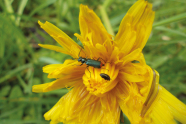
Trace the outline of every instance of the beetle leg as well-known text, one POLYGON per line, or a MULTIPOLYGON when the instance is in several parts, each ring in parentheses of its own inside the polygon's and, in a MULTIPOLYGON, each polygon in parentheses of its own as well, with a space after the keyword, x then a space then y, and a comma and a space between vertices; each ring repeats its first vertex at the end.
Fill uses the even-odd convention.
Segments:
POLYGON ((104 61, 103 59, 99 57, 97 60, 97 62, 100 58, 102 60, 106 63, 105 60, 104 61))
POLYGON ((81 66, 85 63, 83 63, 80 65, 74 64, 77 66, 81 66))
POLYGON ((88 66, 86 67, 90 74, 90 79, 91 77, 91 73, 89 69, 87 68, 90 66, 88 66))
POLYGON ((100 58, 100 57, 96 60, 98 61, 100 58))

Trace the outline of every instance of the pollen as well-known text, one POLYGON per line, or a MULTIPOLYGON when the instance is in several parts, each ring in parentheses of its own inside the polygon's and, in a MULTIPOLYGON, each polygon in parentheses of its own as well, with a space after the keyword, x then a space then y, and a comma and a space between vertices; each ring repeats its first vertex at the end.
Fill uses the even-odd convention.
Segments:
POLYGON ((83 82, 85 85, 87 89, 90 93, 90 94, 98 96, 103 96, 108 92, 112 90, 117 84, 118 80, 117 82, 117 78, 119 71, 120 70, 116 68, 114 64, 113 65, 109 63, 106 63, 103 67, 99 69, 99 68, 88 67, 85 71, 85 74, 83 76, 83 82), (108 80, 106 80, 100 76, 100 73, 103 73, 109 75, 111 77, 112 77, 110 81, 108 80))

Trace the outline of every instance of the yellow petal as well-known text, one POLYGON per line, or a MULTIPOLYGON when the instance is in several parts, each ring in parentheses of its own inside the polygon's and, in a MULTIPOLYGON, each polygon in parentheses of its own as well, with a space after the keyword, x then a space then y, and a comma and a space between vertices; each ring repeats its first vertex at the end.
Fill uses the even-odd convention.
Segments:
POLYGON ((39 46, 47 49, 53 50, 57 52, 60 52, 66 54, 71 54, 63 48, 58 46, 51 45, 43 44, 38 44, 39 46))
MULTIPOLYGON (((51 36, 63 47, 66 52, 64 53, 68 54, 67 53, 72 56, 76 58, 78 57, 78 54, 77 54, 80 50, 81 49, 79 45, 71 39, 71 38, 58 28, 52 24, 48 22, 45 22, 44 24, 39 21, 38 22, 41 27, 42 28, 51 36), (70 48, 74 47, 73 48, 73 49, 70 48)), ((46 45, 45 47, 47 47, 46 45)), ((49 49, 49 46, 48 47, 49 49)))
POLYGON ((146 73, 146 69, 144 68, 145 67, 140 64, 142 63, 127 63, 126 66, 124 66, 121 70, 129 74, 139 74, 144 75, 146 73))
POLYGON ((127 53, 128 53, 138 48, 143 49, 144 45, 145 45, 150 34, 152 28, 152 24, 154 19, 154 13, 152 10, 152 5, 146 1, 142 0, 138 0, 129 10, 123 19, 120 25, 119 30, 115 38, 116 43, 117 41, 117 46, 122 50, 127 53))
POLYGON ((116 44, 120 49, 123 53, 125 53, 126 56, 132 49, 135 43, 136 39, 136 31, 133 29, 131 24, 127 23, 126 26, 127 31, 126 29, 124 33, 123 31, 123 35, 119 38, 121 39, 117 39, 117 34, 116 37, 115 41, 116 39, 116 44))
MULTIPOLYGON (((175 97, 161 86, 160 84, 159 86, 159 74, 155 71, 154 70, 155 74, 151 73, 152 71, 150 73, 149 71, 150 76, 149 81, 153 81, 148 83, 151 84, 150 85, 146 95, 144 93, 143 95, 139 94, 139 88, 138 84, 132 83, 131 82, 129 86, 128 84, 129 90, 129 92, 128 97, 124 98, 120 97, 122 96, 117 97, 119 98, 119 104, 122 110, 129 119, 131 123, 142 124, 158 124, 162 123, 162 124, 166 123, 171 124, 176 124, 176 123, 175 119, 181 123, 185 123, 186 121, 186 105, 184 104, 175 97)), ((150 71, 150 67, 149 70, 150 71)))
MULTIPOLYGON (((172 118, 174 118, 178 121, 184 124, 185 122, 186 124, 186 105, 179 100, 164 88, 161 86, 160 85, 159 98, 157 98, 157 103, 155 103, 154 108, 152 106, 152 111, 156 109, 159 109, 157 108, 162 106, 163 107, 167 106, 168 108, 168 112, 171 113, 172 118)), ((170 119, 168 118, 161 118, 161 121, 163 121, 163 119, 170 119)), ((158 112, 154 113, 154 114, 158 114, 156 113, 158 112)))
POLYGON ((123 64, 128 64, 126 63, 130 62, 134 60, 139 60, 137 59, 141 56, 142 52, 141 54, 141 49, 137 49, 131 52, 131 53, 127 55, 122 58, 123 62, 123 64))
MULTIPOLYGON (((120 76, 119 75, 120 80, 125 83, 126 87, 127 85, 128 96, 125 96, 125 98, 122 98, 120 95, 119 98, 119 103, 120 107, 125 114, 128 118, 132 124, 139 124, 142 119, 141 115, 141 111, 144 106, 144 103, 148 95, 151 84, 153 80, 152 69, 148 66, 142 66, 146 69, 145 74, 142 75, 138 74, 133 75, 126 78, 122 78, 126 75, 120 76), (127 80, 125 79, 130 78, 127 80), (135 77, 132 77, 133 76, 135 77)), ((123 89, 124 90, 127 88, 123 89)))
POLYGON ((121 111, 119 107, 119 105, 117 99, 114 94, 110 93, 109 93, 105 96, 100 98, 102 109, 104 113, 104 117, 102 119, 102 123, 105 124, 118 124, 120 119, 120 111, 121 111))
POLYGON ((49 83, 44 83, 46 84, 33 85, 32 88, 32 92, 34 92, 38 93, 43 92, 43 90, 44 88, 49 86, 51 84, 49 83))
POLYGON ((156 98, 159 92, 159 74, 156 70, 152 69, 148 70, 152 72, 152 77, 151 75, 149 76, 152 81, 149 83, 150 85, 147 92, 148 92, 148 94, 144 103, 143 107, 141 111, 141 116, 144 117, 144 116, 151 106, 156 98))
POLYGON ((173 119, 175 119, 180 122, 184 124, 185 122, 186 124, 186 105, 180 101, 174 96, 160 85, 159 86, 159 91, 158 95, 154 101, 154 103, 152 104, 144 118, 142 118, 141 123, 145 123, 147 120, 151 120, 150 122, 155 124, 164 123, 173 124, 177 124, 175 120, 173 119))
POLYGON ((52 109, 47 112, 44 116, 46 120, 51 120, 55 122, 71 123, 76 124, 118 124, 120 115, 120 110, 117 101, 117 99, 112 95, 111 94, 102 98, 97 97, 89 94, 84 86, 80 86, 75 88, 74 88, 64 96, 56 103, 52 109))
POLYGON ((111 91, 113 95, 114 94, 117 98, 122 99, 128 98, 126 97, 128 96, 130 91, 129 92, 130 86, 130 85, 126 80, 125 82, 121 81, 119 82, 118 82, 116 87, 111 91))
POLYGON ((72 77, 69 75, 68 75, 64 77, 56 80, 49 83, 41 84, 37 85, 33 85, 32 88, 32 92, 36 92, 38 93, 43 92, 47 92, 63 88, 72 87, 80 83, 82 83, 82 81, 81 77, 72 77))
MULTIPOLYGON (((48 78, 61 78, 65 76, 73 78, 82 77, 84 73, 84 71, 86 68, 87 67, 86 64, 85 64, 81 66, 80 67, 81 63, 76 60, 66 60, 65 62, 56 68, 48 74, 48 78)), ((47 67, 52 67, 50 66, 45 66, 43 69, 43 71, 47 70, 49 68, 47 67)))
POLYGON ((64 64, 49 64, 51 65, 47 65, 43 67, 43 72, 47 73, 51 73, 52 72, 56 69, 63 65, 64 64))
POLYGON ((131 82, 141 82, 145 80, 144 77, 138 75, 134 75, 133 73, 133 75, 125 72, 120 72, 119 75, 119 77, 123 79, 124 80, 131 82))
MULTIPOLYGON (((101 106, 95 106, 96 102, 99 99, 94 96, 90 95, 86 90, 86 88, 82 85, 74 88, 70 91, 57 102, 51 110, 46 113, 45 114, 44 116, 46 120, 53 120, 51 121, 59 120, 62 122, 68 122, 68 123, 72 121, 76 122, 76 123, 80 121, 81 119, 82 123, 83 124, 84 124, 83 121, 86 122, 87 122, 87 118, 85 118, 89 115, 82 116, 78 116, 87 110, 90 111, 91 105, 92 105, 92 111, 94 111, 97 113, 95 110, 95 108, 99 108, 101 106)), ((98 115, 102 113, 100 113, 97 115, 97 119, 94 118, 94 116, 92 116, 95 120, 93 121, 100 120, 101 115, 98 115)), ((90 116, 89 119, 91 120, 90 116)))
POLYGON ((97 43, 103 44, 107 39, 112 39, 111 35, 108 34, 101 21, 99 17, 95 14, 93 10, 90 10, 87 6, 83 5, 80 5, 79 23, 80 27, 81 35, 83 38, 85 40, 81 42, 87 42, 87 39, 90 39, 90 37, 88 38, 90 31, 91 33, 91 40, 88 40, 89 43, 93 42, 94 46, 97 43))

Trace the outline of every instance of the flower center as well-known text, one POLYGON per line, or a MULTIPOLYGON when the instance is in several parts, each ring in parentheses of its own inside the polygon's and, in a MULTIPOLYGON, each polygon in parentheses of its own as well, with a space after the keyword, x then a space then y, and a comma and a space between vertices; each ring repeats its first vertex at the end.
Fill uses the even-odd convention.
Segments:
POLYGON ((106 65, 101 68, 88 67, 85 71, 85 73, 83 77, 83 82, 87 88, 88 92, 94 95, 102 97, 100 96, 102 96, 107 92, 111 90, 115 87, 118 82, 117 76, 119 71, 120 70, 116 68, 115 65, 112 65, 107 63, 106 65))

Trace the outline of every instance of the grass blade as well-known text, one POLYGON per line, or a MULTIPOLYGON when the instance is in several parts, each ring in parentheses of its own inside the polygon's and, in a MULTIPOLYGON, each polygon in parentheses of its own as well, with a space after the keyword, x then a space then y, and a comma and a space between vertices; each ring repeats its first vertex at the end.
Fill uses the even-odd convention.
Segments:
POLYGON ((16 24, 18 27, 20 22, 21 17, 20 17, 22 14, 24 10, 24 9, 26 6, 28 0, 21 0, 21 1, 17 14, 19 15, 16 19, 15 25, 16 24))
POLYGON ((158 26, 163 25, 174 22, 179 21, 185 19, 186 19, 186 13, 181 13, 183 14, 176 15, 172 17, 166 19, 155 23, 154 22, 153 27, 157 27, 158 26))
POLYGON ((22 66, 18 67, 15 69, 8 72, 4 77, 0 78, 0 84, 10 78, 17 74, 17 73, 33 66, 32 65, 31 63, 27 64, 26 64, 22 66))

